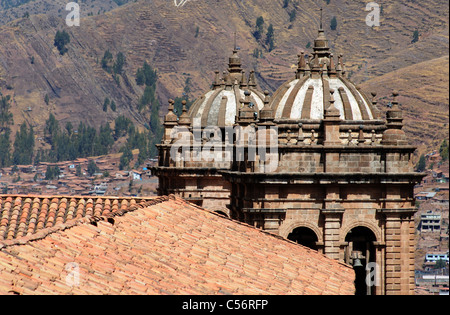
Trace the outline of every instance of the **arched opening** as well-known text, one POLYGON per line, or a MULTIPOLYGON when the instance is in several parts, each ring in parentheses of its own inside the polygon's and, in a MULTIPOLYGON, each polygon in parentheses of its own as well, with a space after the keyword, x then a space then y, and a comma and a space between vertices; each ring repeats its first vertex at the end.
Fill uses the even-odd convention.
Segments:
POLYGON ((374 243, 376 240, 375 234, 368 228, 359 226, 350 230, 346 236, 345 240, 348 244, 345 255, 346 257, 346 262, 354 266, 355 274, 355 285, 356 295, 375 295, 375 277, 380 276, 373 273, 376 272, 375 264, 376 260, 374 243), (368 266, 369 263, 373 263, 372 264, 368 266))
POLYGON ((317 250, 317 244, 318 238, 314 231, 309 228, 305 227, 297 227, 289 234, 287 238, 290 240, 309 248, 314 249, 312 250, 317 250))

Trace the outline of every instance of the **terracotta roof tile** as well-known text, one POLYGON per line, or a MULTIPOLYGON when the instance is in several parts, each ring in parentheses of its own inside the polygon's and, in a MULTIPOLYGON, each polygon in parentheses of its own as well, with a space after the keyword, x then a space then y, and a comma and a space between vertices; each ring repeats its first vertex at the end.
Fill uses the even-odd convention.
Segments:
POLYGON ((348 266, 330 259, 319 253, 258 229, 223 217, 173 197, 162 197, 142 199, 104 197, 96 199, 77 197, 0 196, 0 294, 16 293, 21 294, 354 294, 354 271, 348 266))

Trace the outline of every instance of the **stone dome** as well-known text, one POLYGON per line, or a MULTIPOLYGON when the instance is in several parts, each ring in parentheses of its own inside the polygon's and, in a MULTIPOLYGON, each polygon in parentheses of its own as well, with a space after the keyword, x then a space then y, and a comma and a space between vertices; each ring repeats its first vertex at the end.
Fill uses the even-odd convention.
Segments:
POLYGON ((362 91, 361 91, 347 78, 345 66, 342 61, 342 55, 338 56, 337 63, 330 51, 328 41, 325 36, 322 27, 319 31, 319 35, 314 42, 314 51, 310 57, 303 52, 299 56, 298 67, 295 78, 282 85, 274 94, 271 100, 270 106, 273 110, 275 120, 323 120, 324 114, 330 103, 330 94, 334 92, 335 107, 339 110, 340 118, 344 121, 366 121, 379 119, 379 113, 375 106, 362 91))
POLYGON ((215 71, 215 77, 211 90, 207 92, 194 102, 189 111, 189 115, 193 126, 197 126, 201 125, 202 128, 209 126, 217 126, 222 128, 234 126, 239 109, 242 105, 242 101, 246 96, 246 92, 250 93, 249 97, 251 102, 260 110, 264 107, 264 103, 265 95, 258 89, 254 71, 251 71, 248 77, 241 66, 241 60, 235 48, 232 55, 229 59, 229 68, 220 75, 219 71, 215 71))

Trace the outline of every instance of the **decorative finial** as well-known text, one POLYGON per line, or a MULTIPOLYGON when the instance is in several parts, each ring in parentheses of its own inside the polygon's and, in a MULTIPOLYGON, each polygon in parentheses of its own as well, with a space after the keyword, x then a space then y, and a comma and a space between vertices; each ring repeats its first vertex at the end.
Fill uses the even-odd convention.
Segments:
POLYGON ((336 77, 337 72, 336 71, 336 67, 334 62, 334 58, 333 54, 330 54, 330 60, 328 72, 331 78, 332 77, 336 77))
POLYGON ((246 77, 245 72, 243 69, 242 72, 240 83, 240 87, 242 88, 246 88, 247 86, 247 81, 246 77))
POLYGON ((323 9, 321 6, 320 11, 320 30, 323 30, 323 9))
POLYGON ((215 72, 215 78, 213 84, 214 89, 218 88, 219 86, 220 88, 221 82, 219 74, 220 73, 217 69, 215 72))
POLYGON ((191 120, 189 114, 187 113, 187 109, 186 104, 187 106, 187 102, 186 100, 182 100, 182 113, 179 119, 179 125, 182 126, 188 126, 191 124, 191 120))
POLYGON ((365 143, 364 130, 364 126, 362 125, 359 126, 358 144, 359 145, 361 146, 362 145, 365 143))
POLYGON ((397 102, 397 98, 399 95, 398 91, 394 90, 392 94, 394 99, 393 98, 393 103, 397 102))
POLYGON ((165 117, 165 123, 175 122, 176 123, 178 119, 177 115, 174 112, 174 100, 170 99, 169 100, 168 113, 165 117))
POLYGON ((302 77, 304 74, 306 70, 306 64, 305 55, 304 51, 300 51, 302 52, 298 55, 298 65, 297 74, 298 78, 302 77))
POLYGON ((250 72, 249 78, 248 85, 252 87, 256 87, 257 85, 255 74, 255 72, 256 71, 252 70, 250 72))

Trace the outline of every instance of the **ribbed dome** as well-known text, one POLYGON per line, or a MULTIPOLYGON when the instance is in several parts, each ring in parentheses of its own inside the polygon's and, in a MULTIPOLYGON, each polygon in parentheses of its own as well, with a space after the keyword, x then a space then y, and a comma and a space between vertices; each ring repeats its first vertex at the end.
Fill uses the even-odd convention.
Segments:
POLYGON ((324 116, 324 111, 329 105, 329 100, 330 90, 335 90, 335 106, 339 111, 341 120, 372 120, 376 118, 376 114, 372 105, 360 91, 349 81, 341 77, 331 78, 323 76, 322 78, 318 78, 304 77, 300 79, 295 79, 283 85, 274 95, 271 106, 274 108, 275 119, 302 119, 321 120, 324 116))
POLYGON ((378 118, 378 112, 363 92, 358 90, 353 83, 346 78, 345 68, 340 55, 336 67, 333 55, 329 52, 328 43, 321 28, 318 37, 315 41, 314 51, 310 59, 302 52, 299 56, 298 70, 295 78, 282 85, 273 95, 270 105, 274 111, 275 119, 302 120, 322 120, 324 117, 324 112, 330 104, 330 92, 334 90, 335 107, 339 110, 341 119, 348 121, 358 121, 373 120, 378 118))
POLYGON ((246 90, 250 93, 250 100, 260 111, 264 106, 264 94, 258 90, 256 81, 254 71, 251 71, 248 79, 241 67, 241 60, 238 55, 237 50, 233 50, 233 54, 229 59, 229 65, 228 72, 224 71, 222 77, 219 76, 219 71, 215 71, 215 79, 212 85, 212 89, 199 98, 191 107, 188 114, 191 118, 192 124, 197 126, 201 123, 201 127, 214 126, 225 127, 234 125, 240 108, 242 106, 241 102, 245 97, 246 90))

